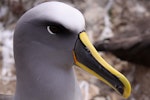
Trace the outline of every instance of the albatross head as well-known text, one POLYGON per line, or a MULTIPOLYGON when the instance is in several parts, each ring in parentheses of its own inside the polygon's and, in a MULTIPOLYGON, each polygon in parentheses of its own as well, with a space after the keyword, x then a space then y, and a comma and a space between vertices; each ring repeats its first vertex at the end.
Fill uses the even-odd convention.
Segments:
MULTIPOLYGON (((122 95, 127 98, 130 94, 131 89, 130 85, 128 81, 122 74, 117 71, 104 61, 96 50, 90 42, 86 34, 85 29, 85 21, 83 16, 80 11, 74 8, 63 3, 57 2, 46 2, 35 7, 30 10, 23 15, 18 22, 15 30, 14 39, 14 52, 16 64, 17 76, 17 82, 16 100, 22 95, 27 94, 29 96, 33 96, 33 89, 38 91, 42 91, 39 97, 44 96, 53 95, 53 100, 59 100, 57 93, 60 98, 62 96, 61 100, 69 100, 67 94, 74 96, 71 92, 76 93, 74 74, 73 75, 72 67, 73 63, 75 64, 84 70, 90 73, 95 76, 114 89, 122 95), (24 87, 29 89, 20 90, 24 87), (66 94, 61 93, 61 91, 65 93, 66 90, 66 94)), ((52 98, 48 97, 46 98, 52 98)))

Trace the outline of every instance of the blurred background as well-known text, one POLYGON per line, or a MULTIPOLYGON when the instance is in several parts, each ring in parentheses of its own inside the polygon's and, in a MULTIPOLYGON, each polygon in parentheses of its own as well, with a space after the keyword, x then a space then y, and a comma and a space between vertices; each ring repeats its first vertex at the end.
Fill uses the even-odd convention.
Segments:
MULTIPOLYGON (((149 89, 150 83, 150 0, 56 0, 59 1, 65 2, 77 8, 84 14, 86 21, 86 26, 87 32, 92 42, 103 57, 110 64, 126 76, 131 83, 132 87, 132 91, 131 95, 127 100, 150 100, 150 87, 149 89)), ((51 0, 0 0, 0 94, 13 94, 15 91, 15 87, 16 81, 13 54, 13 34, 16 23, 19 18, 23 14, 28 10, 33 7, 43 2, 49 1, 51 0)), ((118 94, 110 88, 94 77, 77 68, 75 68, 78 78, 80 86, 82 90, 84 96, 84 100, 126 100, 118 94)))

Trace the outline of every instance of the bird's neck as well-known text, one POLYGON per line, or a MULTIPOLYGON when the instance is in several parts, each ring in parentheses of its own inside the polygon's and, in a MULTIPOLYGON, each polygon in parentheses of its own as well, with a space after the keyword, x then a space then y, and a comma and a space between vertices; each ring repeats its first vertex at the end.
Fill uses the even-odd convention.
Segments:
POLYGON ((17 80, 17 86, 16 90, 15 99, 13 100, 81 100, 76 98, 80 97, 80 95, 79 90, 74 73, 74 69, 71 67, 73 63, 73 60, 71 56, 66 52, 58 52, 57 54, 52 52, 54 50, 49 50, 49 52, 48 53, 48 49, 41 50, 38 48, 34 47, 30 47, 30 50, 29 49, 21 51, 22 53, 22 55, 18 55, 16 54, 15 60, 16 60, 17 80), (33 50, 35 51, 31 53, 30 51, 31 50, 33 50), (67 59, 65 59, 65 57, 70 57, 67 59), (41 52, 42 50, 42 54, 41 52))

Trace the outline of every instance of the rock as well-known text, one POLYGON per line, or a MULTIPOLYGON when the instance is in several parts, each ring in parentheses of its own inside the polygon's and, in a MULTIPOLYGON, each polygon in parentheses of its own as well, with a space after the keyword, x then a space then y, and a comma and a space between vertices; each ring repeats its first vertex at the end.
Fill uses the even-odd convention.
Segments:
POLYGON ((89 98, 88 96, 89 100, 93 99, 91 98, 99 94, 99 89, 96 85, 92 84, 90 84, 89 87, 89 98))
POLYGON ((104 97, 95 97, 94 100, 106 100, 106 98, 104 97))

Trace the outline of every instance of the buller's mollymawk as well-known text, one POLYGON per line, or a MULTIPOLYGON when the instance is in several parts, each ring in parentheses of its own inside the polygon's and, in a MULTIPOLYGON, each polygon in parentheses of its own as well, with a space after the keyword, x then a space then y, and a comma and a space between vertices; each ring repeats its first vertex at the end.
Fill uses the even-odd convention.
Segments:
POLYGON ((82 100, 81 94, 77 82, 72 65, 75 64, 84 70, 94 75, 119 93, 125 98, 129 97, 131 90, 130 84, 126 78, 103 60, 99 54, 90 42, 86 34, 85 29, 85 20, 81 12, 74 8, 63 3, 59 2, 46 2, 35 7, 30 10, 23 15, 18 22, 15 30, 14 37, 14 52, 16 67, 17 81, 16 92, 13 100, 82 100))

